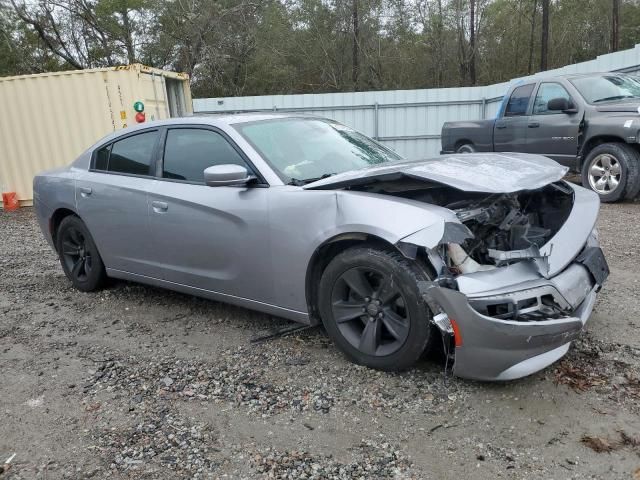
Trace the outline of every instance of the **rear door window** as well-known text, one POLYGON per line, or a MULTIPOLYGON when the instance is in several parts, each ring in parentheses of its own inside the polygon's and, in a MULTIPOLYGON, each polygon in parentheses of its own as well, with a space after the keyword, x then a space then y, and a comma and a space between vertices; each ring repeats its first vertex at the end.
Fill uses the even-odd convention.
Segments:
POLYGON ((106 170, 110 172, 137 175, 149 175, 155 146, 159 135, 158 131, 151 131, 127 137, 112 144, 110 152, 108 156, 103 152, 104 148, 97 152, 95 168, 100 169, 98 165, 103 166, 105 162, 104 158, 107 157, 107 162, 106 170))
POLYGON ((207 129, 187 128, 171 129, 167 132, 163 161, 163 174, 164 178, 200 183, 204 183, 204 170, 211 166, 227 164, 233 164, 249 168, 242 157, 235 149, 221 134, 207 129))
POLYGON ((534 86, 533 84, 516 87, 513 91, 508 101, 505 111, 505 116, 521 116, 526 115, 529 102, 534 86))

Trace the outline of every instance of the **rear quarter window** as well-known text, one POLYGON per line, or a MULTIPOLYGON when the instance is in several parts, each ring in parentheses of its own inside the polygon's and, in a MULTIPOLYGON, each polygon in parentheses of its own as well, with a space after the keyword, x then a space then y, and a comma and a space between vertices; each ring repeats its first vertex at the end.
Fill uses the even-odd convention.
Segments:
POLYGON ((95 162, 94 165, 94 169, 99 170, 106 171, 108 168, 108 162, 110 153, 111 145, 107 145, 96 152, 95 162))

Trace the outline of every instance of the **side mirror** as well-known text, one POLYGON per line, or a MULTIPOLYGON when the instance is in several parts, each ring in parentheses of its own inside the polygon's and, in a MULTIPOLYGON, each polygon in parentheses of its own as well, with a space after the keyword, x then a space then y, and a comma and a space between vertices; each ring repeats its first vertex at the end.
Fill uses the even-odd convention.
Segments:
POLYGON ((242 186, 255 179, 255 177, 250 175, 245 167, 233 164, 225 164, 208 167, 204 171, 204 180, 206 185, 211 187, 226 186, 242 186))
POLYGON ((550 111, 558 111, 569 114, 577 113, 577 110, 571 101, 565 98, 554 98, 549 100, 547 104, 547 109, 550 111))

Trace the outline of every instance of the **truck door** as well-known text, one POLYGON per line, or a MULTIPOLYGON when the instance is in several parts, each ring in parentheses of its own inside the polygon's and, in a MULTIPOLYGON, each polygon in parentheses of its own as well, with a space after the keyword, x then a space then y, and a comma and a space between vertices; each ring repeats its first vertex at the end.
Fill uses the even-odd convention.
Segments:
POLYGON ((494 151, 499 152, 526 152, 526 144, 529 104, 535 83, 515 87, 506 104, 502 117, 496 120, 494 130, 494 151))
POLYGON ((532 114, 529 118, 527 136, 527 152, 541 154, 549 157, 566 166, 574 167, 577 153, 577 136, 582 115, 575 111, 568 113, 557 110, 553 111, 548 109, 548 101, 557 98, 564 98, 571 104, 575 105, 579 104, 571 96, 564 86, 556 82, 544 82, 539 85, 533 107, 532 114))

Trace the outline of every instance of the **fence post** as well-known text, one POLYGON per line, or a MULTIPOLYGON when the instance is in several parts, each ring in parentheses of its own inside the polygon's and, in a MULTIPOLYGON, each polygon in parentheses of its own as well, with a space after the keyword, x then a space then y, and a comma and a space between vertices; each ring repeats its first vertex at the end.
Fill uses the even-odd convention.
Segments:
POLYGON ((378 141, 379 135, 379 106, 378 102, 374 102, 374 139, 378 141))
POLYGON ((481 118, 484 119, 486 118, 486 108, 487 102, 485 97, 482 97, 481 110, 481 118))

